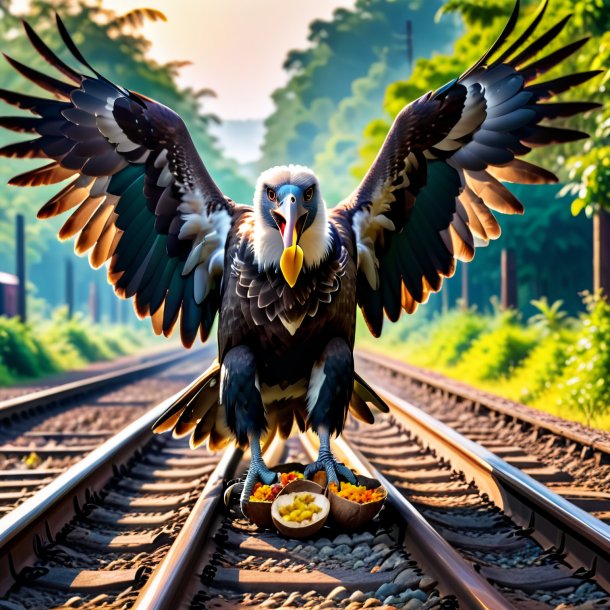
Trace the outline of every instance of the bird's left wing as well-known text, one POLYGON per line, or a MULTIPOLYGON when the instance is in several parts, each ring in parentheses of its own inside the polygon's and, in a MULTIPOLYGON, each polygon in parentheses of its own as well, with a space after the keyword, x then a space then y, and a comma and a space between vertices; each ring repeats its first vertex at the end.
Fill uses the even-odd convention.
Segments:
POLYGON ((511 45, 506 43, 518 17, 519 1, 501 36, 480 61, 465 73, 435 92, 430 92, 407 106, 398 114, 377 157, 356 191, 332 212, 335 221, 355 237, 358 260, 357 298, 371 332, 377 337, 381 333, 384 313, 395 322, 403 310, 411 313, 433 293, 441 289, 442 278, 454 275, 456 259, 469 262, 473 257, 476 240, 485 243, 500 236, 500 228, 491 210, 511 214, 524 212, 522 205, 500 181, 536 184, 557 181, 556 177, 546 170, 519 159, 534 147, 574 140, 588 136, 581 132, 548 126, 540 122, 573 115, 596 108, 599 104, 584 102, 543 103, 551 97, 584 82, 600 72, 595 71, 573 74, 544 82, 533 82, 582 46, 586 39, 572 43, 537 60, 532 58, 558 35, 568 21, 566 17, 535 40, 530 40, 546 9, 546 0, 532 22, 511 45))
POLYGON ((240 207, 225 197, 209 175, 181 118, 166 106, 110 82, 87 63, 58 17, 57 26, 64 42, 76 59, 92 76, 81 74, 58 58, 28 25, 24 24, 28 37, 39 54, 66 78, 60 80, 6 57, 10 64, 19 72, 57 99, 47 99, 0 89, 0 99, 32 113, 37 117, 17 116, 0 118, 0 126, 19 132, 37 134, 35 138, 0 148, 0 155, 7 157, 48 158, 51 163, 14 177, 9 183, 21 186, 48 185, 70 180, 38 213, 39 218, 47 218, 73 210, 58 234, 62 240, 76 236, 75 251, 80 254, 90 251, 91 266, 100 267, 109 260, 108 277, 118 295, 125 298, 135 297, 134 306, 140 317, 151 316, 155 331, 169 336, 179 318, 183 344, 191 346, 199 332, 203 341, 207 338, 219 305, 220 282, 224 264, 225 243, 232 222, 240 207))

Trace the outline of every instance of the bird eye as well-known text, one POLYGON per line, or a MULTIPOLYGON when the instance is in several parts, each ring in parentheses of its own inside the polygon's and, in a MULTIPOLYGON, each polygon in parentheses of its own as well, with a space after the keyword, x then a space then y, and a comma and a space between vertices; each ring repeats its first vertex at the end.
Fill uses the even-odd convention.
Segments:
POLYGON ((275 202, 277 199, 277 197, 276 193, 273 189, 269 188, 267 190, 267 195, 268 199, 272 202, 275 202))
POLYGON ((307 202, 311 200, 313 196, 314 188, 315 187, 311 186, 305 191, 304 196, 304 201, 307 202))

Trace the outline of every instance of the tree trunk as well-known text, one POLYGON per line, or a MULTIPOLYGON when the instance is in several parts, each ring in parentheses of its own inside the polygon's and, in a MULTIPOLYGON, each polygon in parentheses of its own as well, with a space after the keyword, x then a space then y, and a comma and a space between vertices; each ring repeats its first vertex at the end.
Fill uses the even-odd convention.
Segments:
POLYGON ((21 214, 16 215, 16 274, 18 278, 18 285, 17 308, 20 320, 24 323, 27 321, 27 302, 26 283, 26 255, 25 232, 25 217, 21 214))
POLYGON ((606 296, 610 296, 610 212, 604 210, 600 210, 594 215, 593 222, 593 261, 594 291, 601 290, 606 296))
POLYGON ((503 249, 501 255, 501 305, 502 309, 517 309, 517 283, 516 258, 514 250, 510 249, 503 249))
POLYGON ((461 265, 462 269, 461 276, 462 281, 461 302, 461 307, 464 311, 468 309, 470 305, 469 298, 469 288, 468 267, 467 263, 462 262, 461 265))

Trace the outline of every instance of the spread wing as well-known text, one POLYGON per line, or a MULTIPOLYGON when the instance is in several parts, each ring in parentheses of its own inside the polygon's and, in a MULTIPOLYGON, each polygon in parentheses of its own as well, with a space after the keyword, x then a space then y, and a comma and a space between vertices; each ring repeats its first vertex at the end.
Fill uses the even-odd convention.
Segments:
POLYGON ((0 149, 2 157, 47 158, 52 162, 13 178, 9 183, 21 186, 48 185, 70 180, 37 214, 40 219, 71 212, 59 233, 61 240, 76 236, 75 251, 80 254, 88 252, 92 267, 100 267, 108 261, 108 277, 118 295, 125 298, 135 297, 134 305, 139 317, 151 316, 155 332, 170 335, 179 317, 183 344, 191 346, 199 332, 203 341, 207 338, 218 307, 226 237, 238 206, 225 197, 209 175, 181 118, 170 109, 155 101, 111 83, 92 68, 81 54, 58 17, 57 23, 62 39, 77 61, 93 75, 87 76, 73 69, 57 57, 26 23, 26 32, 35 49, 65 78, 57 79, 6 57, 14 68, 41 88, 53 94, 55 99, 34 97, 0 89, 0 99, 38 116, 1 117, 0 126, 37 136, 0 149))
POLYGON ((534 56, 559 34, 567 22, 568 16, 535 40, 532 36, 545 11, 546 0, 532 22, 511 45, 506 42, 517 21, 519 6, 518 1, 506 27, 492 48, 469 70, 437 91, 428 93, 406 107, 398 114, 376 159, 355 192, 332 212, 336 221, 354 232, 358 257, 357 299, 371 331, 376 337, 381 333, 384 311, 390 321, 397 321, 403 309, 410 314, 433 293, 441 289, 442 278, 454 275, 457 260, 471 261, 476 244, 500 237, 500 228, 491 210, 508 214, 523 213, 523 206, 500 181, 534 184, 556 182, 556 177, 549 171, 519 159, 534 147, 586 138, 586 133, 549 126, 546 121, 570 116, 596 108, 599 104, 585 102, 545 103, 550 98, 584 82, 600 72, 595 71, 572 74, 544 82, 533 82, 582 46, 587 39, 579 40, 534 61, 534 56))

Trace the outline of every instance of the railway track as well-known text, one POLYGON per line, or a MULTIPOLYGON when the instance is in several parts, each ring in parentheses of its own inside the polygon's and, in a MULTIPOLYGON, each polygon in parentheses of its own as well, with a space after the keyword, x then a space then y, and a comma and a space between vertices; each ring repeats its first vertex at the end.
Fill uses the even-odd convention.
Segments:
POLYGON ((157 403, 160 398, 180 389, 199 368, 184 362, 194 356, 181 350, 158 356, 120 371, 114 371, 16 397, 0 402, 0 516, 9 512, 37 492, 72 465, 157 403))
MULTIPOLYGON (((188 449, 186 441, 152 436, 149 427, 165 406, 164 402, 107 441, 0 522, 0 609, 38 608, 256 608, 402 608, 420 610, 463 608, 505 610, 595 609, 608 608, 608 526, 554 494, 526 474, 420 410, 385 391, 392 412, 371 427, 352 424, 334 448, 345 463, 359 472, 377 478, 390 490, 386 507, 370 525, 355 533, 341 532, 328 525, 314 538, 299 542, 250 525, 241 515, 234 497, 227 509, 222 501, 225 482, 245 469, 240 450, 228 448, 222 456, 188 449)), ((265 458, 270 462, 310 462, 317 452, 315 436, 307 435, 283 444, 274 442, 265 458)))
POLYGON ((610 434, 586 428, 578 424, 566 421, 513 402, 493 396, 433 373, 416 368, 386 357, 360 352, 357 356, 358 362, 377 378, 379 384, 423 410, 519 469, 584 511, 605 522, 610 523, 610 434))

